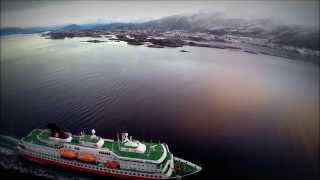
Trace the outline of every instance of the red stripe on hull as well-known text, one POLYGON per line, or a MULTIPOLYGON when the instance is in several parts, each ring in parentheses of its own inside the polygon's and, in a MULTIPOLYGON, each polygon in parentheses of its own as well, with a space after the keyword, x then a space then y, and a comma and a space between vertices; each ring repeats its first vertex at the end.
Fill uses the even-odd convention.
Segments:
POLYGON ((22 156, 28 160, 39 163, 40 164, 48 164, 62 167, 66 169, 71 169, 79 171, 83 173, 93 173, 98 175, 109 176, 113 176, 113 177, 129 179, 140 180, 155 179, 153 178, 138 177, 132 176, 128 176, 124 175, 114 174, 107 172, 91 169, 84 168, 80 167, 72 166, 74 165, 65 164, 58 162, 50 160, 44 159, 37 157, 32 156, 24 154, 22 156))

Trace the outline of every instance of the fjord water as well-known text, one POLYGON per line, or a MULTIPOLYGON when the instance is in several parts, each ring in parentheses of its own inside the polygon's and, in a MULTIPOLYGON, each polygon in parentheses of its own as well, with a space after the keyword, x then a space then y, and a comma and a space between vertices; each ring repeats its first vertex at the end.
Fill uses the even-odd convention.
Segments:
POLYGON ((0 133, 20 138, 34 128, 41 128, 51 121, 76 134, 83 130, 89 132, 93 127, 99 136, 115 138, 116 132, 125 129, 132 135, 141 140, 166 142, 175 155, 199 164, 203 167, 203 171, 189 179, 226 179, 235 178, 258 179, 314 179, 318 178, 319 108, 319 66, 297 61, 272 56, 251 54, 234 50, 191 47, 154 49, 141 46, 132 46, 122 42, 89 43, 79 42, 91 38, 77 38, 61 40, 51 40, 35 35, 17 35, 1 37, 1 120, 0 133), (190 51, 186 53, 178 52, 182 49, 190 51))

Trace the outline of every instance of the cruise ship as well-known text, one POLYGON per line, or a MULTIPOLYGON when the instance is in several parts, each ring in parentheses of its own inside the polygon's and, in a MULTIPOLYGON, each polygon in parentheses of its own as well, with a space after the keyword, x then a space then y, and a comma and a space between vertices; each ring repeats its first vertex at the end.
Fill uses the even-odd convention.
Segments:
POLYGON ((26 136, 21 139, 18 146, 19 152, 24 158, 41 164, 57 166, 66 169, 71 169, 85 173, 90 173, 103 176, 110 176, 131 179, 179 179, 183 177, 188 176, 201 171, 201 167, 186 160, 176 157, 170 152, 167 144, 163 143, 141 142, 128 136, 128 132, 117 134, 117 140, 107 139, 97 136, 95 130, 91 130, 91 133, 87 134, 85 132, 75 135, 69 132, 65 132, 54 124, 50 124, 46 129, 34 129, 26 136))

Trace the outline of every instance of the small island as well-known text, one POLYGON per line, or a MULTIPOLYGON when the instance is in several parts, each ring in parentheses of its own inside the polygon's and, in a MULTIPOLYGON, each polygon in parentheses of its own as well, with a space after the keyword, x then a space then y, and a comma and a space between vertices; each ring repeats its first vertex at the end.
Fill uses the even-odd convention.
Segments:
POLYGON ((105 42, 107 41, 97 40, 88 40, 86 41, 82 41, 80 42, 85 42, 96 43, 100 43, 105 42))
POLYGON ((179 51, 181 52, 190 52, 188 51, 183 49, 181 50, 179 51))

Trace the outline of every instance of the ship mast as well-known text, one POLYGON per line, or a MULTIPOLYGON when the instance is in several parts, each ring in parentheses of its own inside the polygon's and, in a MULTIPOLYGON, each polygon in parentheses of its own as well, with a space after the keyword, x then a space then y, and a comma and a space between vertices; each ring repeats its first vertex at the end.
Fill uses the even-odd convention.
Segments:
POLYGON ((117 133, 117 138, 118 148, 120 149, 119 137, 119 133, 117 133))

